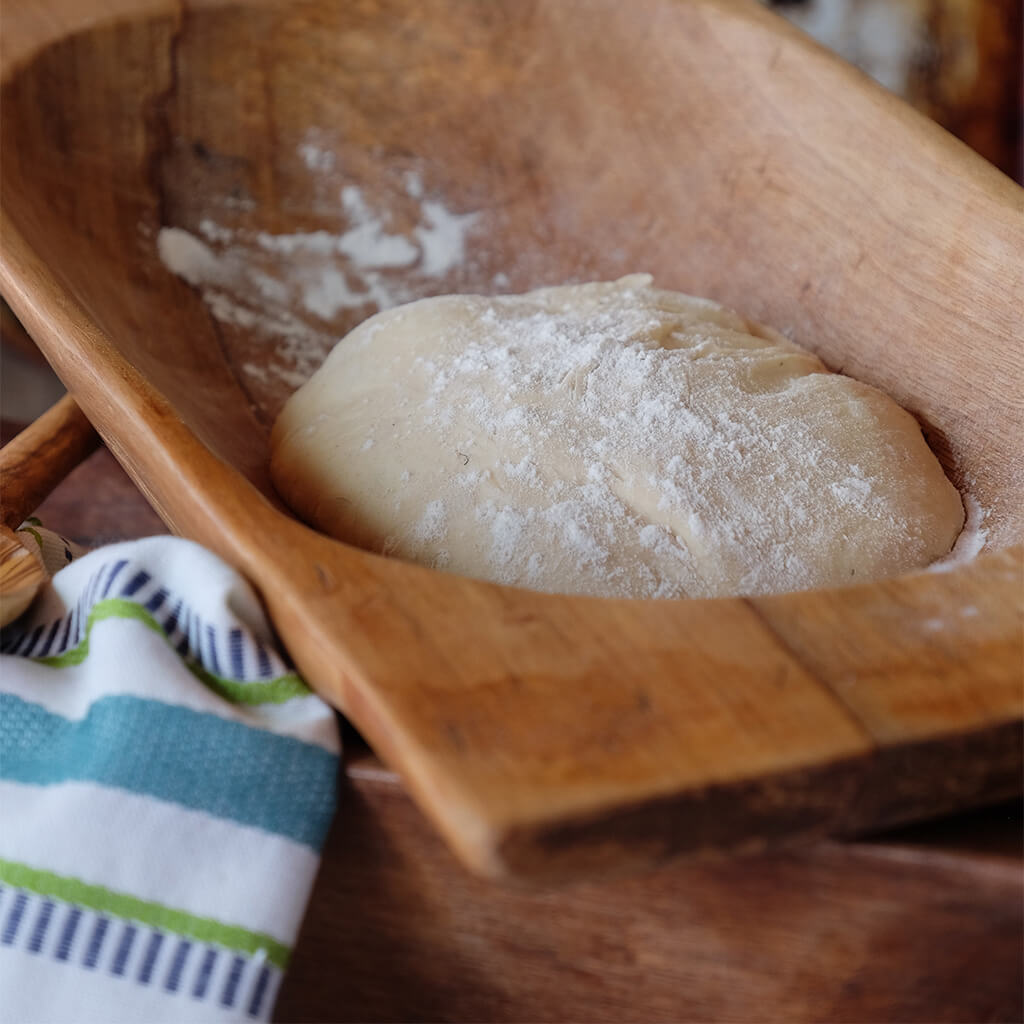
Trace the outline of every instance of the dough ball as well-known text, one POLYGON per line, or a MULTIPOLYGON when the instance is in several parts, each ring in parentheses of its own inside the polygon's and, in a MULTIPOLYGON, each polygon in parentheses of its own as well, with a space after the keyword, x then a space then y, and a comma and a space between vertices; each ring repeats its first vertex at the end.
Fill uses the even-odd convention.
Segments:
POLYGON ((318 372, 287 402, 273 430, 271 470, 277 489, 300 516, 327 533, 368 549, 465 575, 548 591, 623 597, 707 597, 763 594, 882 578, 925 567, 950 550, 964 522, 963 505, 910 415, 873 387, 827 371, 814 354, 712 302, 654 288, 647 274, 612 282, 547 288, 514 297, 451 296, 428 299, 379 313, 340 341, 318 372))

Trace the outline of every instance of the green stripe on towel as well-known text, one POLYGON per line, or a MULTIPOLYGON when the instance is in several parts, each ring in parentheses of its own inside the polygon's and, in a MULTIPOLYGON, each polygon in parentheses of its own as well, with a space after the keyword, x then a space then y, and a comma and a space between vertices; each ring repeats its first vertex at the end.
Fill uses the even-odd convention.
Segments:
POLYGON ((226 948, 252 954, 264 949, 269 962, 282 969, 287 965, 291 949, 268 935, 249 931, 240 927, 201 917, 70 877, 66 877, 18 863, 0 859, 0 882, 92 910, 130 920, 203 942, 215 943, 226 948))
MULTIPOLYGON (((309 696, 311 691, 296 674, 292 672, 268 681, 242 682, 215 675, 193 661, 182 659, 187 668, 209 688, 233 703, 251 705, 270 703, 283 703, 293 698, 309 696)), ((109 619, 135 620, 167 639, 163 628, 144 607, 132 601, 119 598, 108 598, 95 604, 89 614, 84 638, 76 647, 56 656, 33 659, 44 665, 58 667, 81 664, 88 655, 91 632, 96 623, 109 619)))
POLYGON ((17 696, 0 693, 0 778, 33 785, 52 785, 67 781, 87 781, 139 793, 287 837, 318 850, 329 827, 335 805, 338 757, 315 744, 172 704, 125 695, 112 695, 95 700, 82 720, 70 720, 17 696))

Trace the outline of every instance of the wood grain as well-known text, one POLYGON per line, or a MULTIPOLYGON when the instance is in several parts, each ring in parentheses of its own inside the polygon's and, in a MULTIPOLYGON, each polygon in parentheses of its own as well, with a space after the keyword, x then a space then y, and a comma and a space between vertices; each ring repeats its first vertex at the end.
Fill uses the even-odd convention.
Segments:
POLYGON ((721 1021, 1012 1021, 1021 1019, 1024 940, 1019 808, 1009 807, 954 819, 947 828, 965 845, 995 828, 1005 846, 955 855, 931 836, 918 832, 849 844, 822 842, 807 848, 708 864, 675 864, 628 879, 574 885, 560 890, 483 883, 462 870, 392 779, 358 756, 346 766, 347 781, 305 922, 275 1013, 279 1021, 721 1021))
POLYGON ((120 460, 172 529, 210 546, 254 580, 301 671, 361 728, 465 862, 484 874, 559 878, 648 866, 678 854, 749 850, 994 799, 1021 789, 1022 432, 1024 192, 942 131, 752 3, 645 1, 635 4, 442 0, 248 5, 49 1, 9 6, 3 44, 3 241, 0 288, 120 460), (571 599, 495 587, 386 560, 326 539, 287 517, 266 481, 266 424, 288 388, 255 388, 247 364, 268 368, 278 356, 256 332, 228 329, 158 260, 154 236, 162 225, 199 231, 203 217, 251 231, 338 230, 339 211, 307 188, 297 148, 311 127, 334 126, 332 191, 351 183, 386 205, 413 166, 429 194, 480 219, 473 251, 436 290, 489 290, 499 272, 513 289, 652 267, 661 285, 712 296, 791 333, 836 367, 884 388, 917 415, 952 477, 986 508, 989 552, 957 572, 753 601, 630 602, 571 599))
POLYGON ((0 628, 12 622, 28 608, 42 584, 47 580, 48 576, 38 555, 29 545, 22 543, 21 537, 5 525, 0 524, 0 628))
POLYGON ((53 489, 99 445, 99 437, 72 397, 66 394, 53 406, 4 445, 0 453, 0 478, 3 482, 0 504, 0 518, 6 526, 13 529, 38 507, 53 489))
POLYGON ((8 624, 26 610, 40 587, 48 578, 33 541, 13 532, 43 500, 99 443, 98 436, 71 397, 66 395, 0 449, 0 626, 8 624))
MULTIPOLYGON (((167 527, 143 498, 129 477, 106 448, 101 446, 65 477, 61 483, 33 512, 47 526, 81 547, 88 549, 109 543, 167 533, 167 527)), ((27 425, 3 419, 0 423, 0 444, 6 443, 27 425)))

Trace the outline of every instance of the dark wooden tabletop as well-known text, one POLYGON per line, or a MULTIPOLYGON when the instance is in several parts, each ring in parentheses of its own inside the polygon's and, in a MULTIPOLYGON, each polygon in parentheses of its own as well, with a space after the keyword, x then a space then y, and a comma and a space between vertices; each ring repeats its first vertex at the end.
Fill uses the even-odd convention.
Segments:
MULTIPOLYGON (((875 836, 714 863, 676 863, 642 876, 584 883, 557 890, 500 887, 471 877, 459 866, 405 794, 398 779, 380 764, 355 735, 347 731, 340 803, 303 929, 275 1014, 284 1021, 1020 1021, 1024 1015, 1024 856, 1020 801, 875 836)), ((39 510, 43 522, 86 547, 167 531, 108 452, 102 448, 70 475, 39 510)))

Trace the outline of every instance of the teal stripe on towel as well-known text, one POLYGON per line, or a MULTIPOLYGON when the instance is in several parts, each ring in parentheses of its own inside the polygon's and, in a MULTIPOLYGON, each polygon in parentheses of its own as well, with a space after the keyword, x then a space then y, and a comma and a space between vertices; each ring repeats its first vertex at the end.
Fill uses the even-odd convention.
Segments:
POLYGON ((314 745, 193 710, 130 696, 108 696, 93 702, 84 720, 72 721, 13 695, 0 693, 0 778, 36 785, 50 785, 68 781, 88 781, 145 795, 279 834, 318 849, 329 827, 335 804, 338 757, 314 745))

